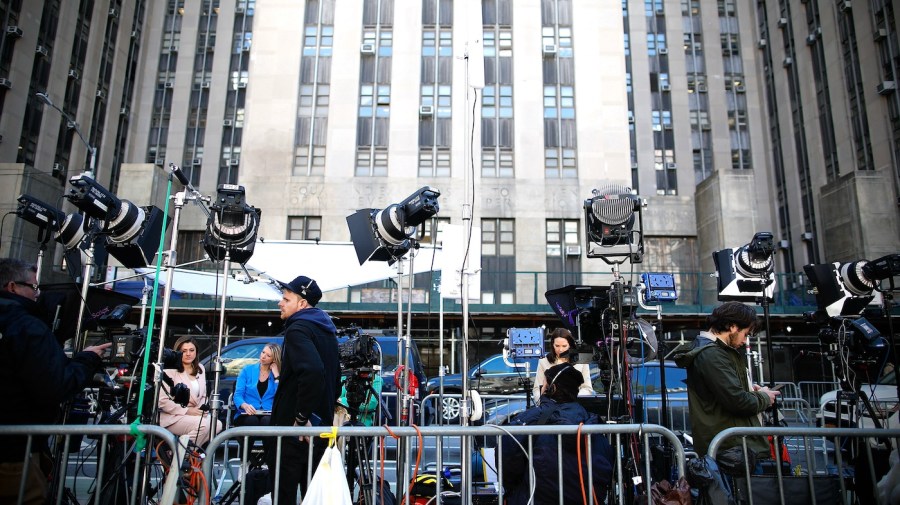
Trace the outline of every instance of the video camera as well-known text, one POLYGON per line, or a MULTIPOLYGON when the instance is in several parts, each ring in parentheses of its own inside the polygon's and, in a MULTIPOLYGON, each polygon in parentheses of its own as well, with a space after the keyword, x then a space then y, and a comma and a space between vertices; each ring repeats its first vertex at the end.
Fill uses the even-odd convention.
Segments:
POLYGON ((347 329, 338 331, 337 336, 348 336, 345 342, 339 344, 339 358, 343 375, 364 368, 373 369, 375 366, 380 364, 380 355, 375 337, 361 332, 357 327, 351 327, 347 329))
POLYGON ((848 352, 848 365, 857 368, 865 368, 883 363, 889 348, 887 340, 882 336, 878 329, 863 317, 854 318, 844 317, 829 317, 822 312, 810 312, 804 314, 804 319, 808 322, 822 325, 817 336, 823 345, 833 346, 836 352, 848 352))

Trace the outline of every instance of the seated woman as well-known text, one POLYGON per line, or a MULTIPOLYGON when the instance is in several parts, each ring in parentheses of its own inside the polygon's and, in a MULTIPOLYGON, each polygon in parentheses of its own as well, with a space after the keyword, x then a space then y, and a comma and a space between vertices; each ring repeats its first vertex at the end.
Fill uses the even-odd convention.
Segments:
POLYGON ((583 381, 579 386, 578 392, 580 395, 587 394, 593 394, 594 390, 590 378, 589 364, 576 364, 574 357, 576 343, 570 331, 564 328, 556 328, 551 334, 550 338, 551 350, 539 361, 533 389, 533 398, 536 405, 540 405, 541 397, 545 392, 546 376, 546 371, 553 366, 564 363, 570 363, 583 375, 583 381))
MULTIPOLYGON (((190 391, 190 398, 185 408, 174 402, 171 397, 171 392, 161 391, 159 397, 160 425, 177 435, 189 435, 192 441, 200 447, 210 440, 210 435, 212 418, 209 412, 200 408, 207 405, 207 389, 203 366, 199 362, 196 342, 193 337, 185 336, 178 339, 173 347, 174 351, 182 353, 181 365, 176 369, 166 369, 162 371, 176 384, 180 383, 186 385, 190 391)), ((220 421, 216 420, 216 433, 221 432, 222 428, 220 421)))
POLYGON ((278 385, 281 365, 281 347, 274 343, 269 343, 262 349, 258 363, 249 365, 242 369, 235 384, 233 401, 236 411, 234 422, 234 426, 269 426, 272 406, 278 385))

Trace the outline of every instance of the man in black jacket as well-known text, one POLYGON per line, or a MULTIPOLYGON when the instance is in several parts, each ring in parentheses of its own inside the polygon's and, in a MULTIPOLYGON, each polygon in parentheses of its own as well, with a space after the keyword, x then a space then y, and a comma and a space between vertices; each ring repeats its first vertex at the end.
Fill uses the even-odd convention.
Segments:
MULTIPOLYGON (((46 323, 43 311, 36 301, 39 291, 37 284, 35 266, 15 259, 0 259, 0 395, 8 408, 0 409, 0 425, 54 424, 59 416, 61 404, 86 387, 101 364, 101 357, 111 343, 88 347, 69 360, 46 323)), ((0 437, 0 503, 15 502, 25 465, 29 467, 23 503, 44 503, 47 481, 38 464, 41 453, 47 452, 47 437, 35 437, 32 442, 31 455, 25 455, 27 436, 0 437)))
MULTIPOLYGON (((340 365, 335 326, 328 314, 315 306, 322 297, 322 292, 315 281, 305 276, 299 276, 289 283, 280 283, 284 295, 279 304, 281 319, 285 321, 282 366, 278 389, 274 400, 271 421, 272 426, 331 426, 335 404, 340 394, 340 365)), ((267 446, 267 463, 270 470, 270 482, 274 491, 276 463, 280 463, 280 480, 277 498, 280 505, 295 505, 297 501, 297 486, 301 485, 301 491, 305 492, 310 440, 306 438, 283 437, 280 458, 277 453, 276 438, 269 439, 267 446)), ((312 464, 315 469, 327 445, 324 440, 316 438, 312 441, 313 453, 312 464)))

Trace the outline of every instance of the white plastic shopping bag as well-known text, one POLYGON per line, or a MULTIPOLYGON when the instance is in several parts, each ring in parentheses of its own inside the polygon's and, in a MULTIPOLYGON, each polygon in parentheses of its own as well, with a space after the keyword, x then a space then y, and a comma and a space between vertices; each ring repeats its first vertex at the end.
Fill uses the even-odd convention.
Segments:
POLYGON ((313 476, 306 494, 303 498, 302 505, 352 505, 351 496, 340 451, 334 443, 332 438, 332 444, 326 450, 313 476))

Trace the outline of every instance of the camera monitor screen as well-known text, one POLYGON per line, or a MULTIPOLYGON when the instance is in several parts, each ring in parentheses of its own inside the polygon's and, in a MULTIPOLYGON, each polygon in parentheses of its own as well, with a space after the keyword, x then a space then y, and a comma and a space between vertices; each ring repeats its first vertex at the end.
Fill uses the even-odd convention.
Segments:
MULTIPOLYGON (((61 344, 75 336, 81 302, 81 288, 74 283, 42 284, 39 302, 48 313, 51 323, 51 328, 61 344)), ((84 330, 96 329, 97 323, 101 317, 112 312, 118 305, 125 304, 132 306, 138 303, 139 299, 132 296, 113 291, 95 287, 89 287, 86 303, 86 309, 82 326, 84 330)))

